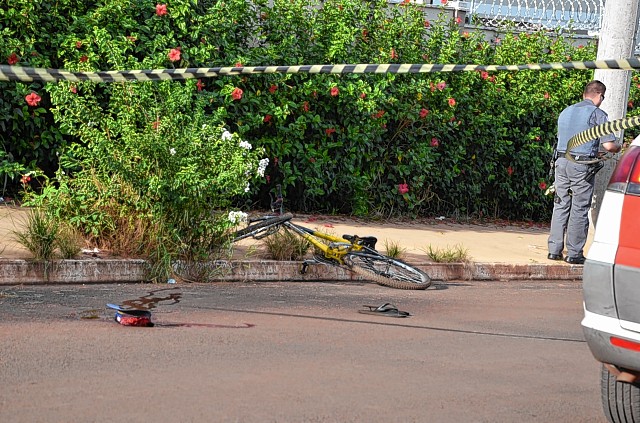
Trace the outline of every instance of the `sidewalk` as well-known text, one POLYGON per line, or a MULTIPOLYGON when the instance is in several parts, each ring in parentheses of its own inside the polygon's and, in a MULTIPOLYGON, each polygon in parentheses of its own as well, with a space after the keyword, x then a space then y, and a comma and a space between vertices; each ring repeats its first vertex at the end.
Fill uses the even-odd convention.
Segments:
MULTIPOLYGON (((547 225, 516 225, 504 223, 462 224, 446 219, 397 220, 392 222, 367 221, 339 216, 304 216, 296 215, 294 222, 335 235, 352 234, 363 236, 371 235, 378 238, 377 248, 383 252, 391 243, 405 249, 403 260, 422 268, 435 280, 507 280, 511 279, 568 280, 582 279, 582 267, 548 260, 546 246, 548 231, 547 225), (429 247, 433 249, 449 249, 459 247, 468 252, 469 263, 440 264, 431 262, 427 254, 429 247)), ((356 276, 341 269, 329 266, 312 266, 307 274, 301 276, 298 262, 278 262, 261 258, 259 253, 250 255, 243 253, 253 247, 260 251, 260 241, 243 240, 233 260, 224 264, 225 271, 219 280, 232 281, 350 280, 357 280, 356 276)), ((84 256, 77 260, 60 261, 47 270, 48 283, 65 283, 136 282, 144 280, 144 261, 137 260, 84 256)), ((13 231, 19 230, 26 217, 26 210, 14 207, 0 206, 0 284, 46 283, 43 263, 33 263, 29 252, 13 240, 13 231)))

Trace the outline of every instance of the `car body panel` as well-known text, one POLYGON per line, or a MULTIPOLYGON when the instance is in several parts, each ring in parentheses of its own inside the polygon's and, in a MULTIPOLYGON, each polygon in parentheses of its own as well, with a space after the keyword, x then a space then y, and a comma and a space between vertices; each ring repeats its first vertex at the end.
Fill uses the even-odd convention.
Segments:
POLYGON ((626 349, 617 347, 611 344, 610 339, 613 336, 620 338, 632 340, 637 340, 639 335, 635 332, 622 328, 618 319, 601 315, 596 313, 592 313, 585 309, 585 315, 582 321, 583 332, 588 345, 594 357, 597 360, 604 363, 610 363, 623 368, 640 371, 640 353, 626 349))

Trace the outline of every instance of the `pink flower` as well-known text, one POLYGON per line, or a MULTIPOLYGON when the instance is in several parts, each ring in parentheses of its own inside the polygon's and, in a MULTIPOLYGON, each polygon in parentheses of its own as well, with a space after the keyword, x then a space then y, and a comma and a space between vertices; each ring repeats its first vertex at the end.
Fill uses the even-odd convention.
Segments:
POLYGON ((37 106, 41 100, 41 97, 37 94, 34 92, 32 92, 26 96, 25 97, 26 103, 30 106, 37 106))
POLYGON ((514 171, 512 167, 510 165, 507 169, 507 172, 510 177, 512 175, 514 171))
POLYGON ((309 110, 309 102, 307 101, 306 100, 303 104, 302 108, 304 112, 308 112, 309 110))
POLYGON ((268 114, 264 116, 263 121, 265 123, 269 123, 271 121, 272 117, 270 114, 268 114))
POLYGON ((550 97, 550 94, 547 92, 544 93, 544 98, 547 99, 551 98, 550 97))
POLYGON ((83 44, 82 41, 76 41, 75 45, 76 49, 80 49, 81 48, 83 44))
POLYGON ((547 185, 545 181, 542 181, 539 183, 539 187, 541 190, 545 190, 547 187, 547 185))
POLYGON ((404 183, 400 184, 398 184, 398 192, 402 195, 406 194, 409 190, 408 184, 404 183))
POLYGON ((360 99, 365 99, 366 97, 366 92, 365 94, 364 92, 360 94, 360 99))
POLYGON ((465 38, 469 38, 470 36, 469 32, 465 31, 462 34, 463 37, 465 38))
POLYGON ((152 128, 157 131, 160 126, 160 122, 161 121, 157 120, 153 122, 152 123, 152 128))
POLYGON ((243 67, 243 66, 241 62, 236 62, 235 67, 243 67))
POLYGON ((444 5, 446 5, 448 2, 448 0, 441 0, 441 4, 444 5))
POLYGON ((391 51, 390 55, 391 59, 396 59, 398 58, 398 54, 396 52, 394 48, 392 48, 391 51))
POLYGON ((169 60, 173 62, 179 61, 181 57, 181 52, 178 48, 174 48, 173 50, 172 48, 168 54, 168 56, 169 60))
POLYGON ((431 139, 431 146, 434 147, 438 147, 439 145, 439 140, 435 137, 431 139))
POLYGON ((71 85, 69 89, 70 91, 71 92, 75 94, 77 93, 77 87, 75 85, 71 85))
POLYGON ((335 86, 331 88, 330 93, 331 96, 335 96, 334 97, 339 95, 339 91, 338 87, 335 86))
POLYGON ((242 98, 243 94, 243 90, 237 87, 232 91, 231 95, 234 101, 235 100, 239 100, 242 98))
POLYGON ((488 72, 484 71, 482 71, 481 74, 481 78, 486 80, 488 77, 488 72))
POLYGON ((429 110, 424 108, 422 108, 419 113, 420 118, 423 119, 429 114, 429 110))
POLYGON ((202 91, 202 90, 205 86, 205 85, 202 81, 201 79, 198 79, 197 85, 196 83, 197 89, 198 91, 202 91))
POLYGON ((79 60, 82 63, 84 63, 88 61, 88 56, 86 55, 82 55, 79 60))
POLYGON ((456 100, 452 98, 449 98, 448 101, 448 103, 450 107, 454 107, 456 104, 456 100))
POLYGON ((278 88, 276 85, 271 85, 269 89, 269 92, 272 94, 276 92, 278 88))
POLYGON ((373 115, 374 118, 379 119, 383 117, 385 113, 385 111, 383 110, 381 110, 379 111, 373 115))
POLYGON ((11 53, 7 60, 9 65, 14 65, 18 63, 19 61, 19 59, 16 53, 11 53))
POLYGON ((29 175, 23 175, 21 178, 21 183, 24 185, 26 185, 31 179, 29 175))
POLYGON ((429 28, 430 26, 430 22, 429 20, 425 20, 424 22, 424 26, 425 28, 429 28))
POLYGON ((456 24, 460 24, 462 21, 460 17, 458 15, 455 20, 456 24))
POLYGON ((165 4, 157 4, 155 8, 156 10, 156 15, 159 16, 163 16, 167 14, 167 5, 165 4))
POLYGON ((326 135, 329 136, 337 131, 333 128, 329 128, 325 130, 326 135))
POLYGON ((443 90, 446 88, 446 83, 444 82, 439 82, 436 86, 438 90, 442 91, 443 90))

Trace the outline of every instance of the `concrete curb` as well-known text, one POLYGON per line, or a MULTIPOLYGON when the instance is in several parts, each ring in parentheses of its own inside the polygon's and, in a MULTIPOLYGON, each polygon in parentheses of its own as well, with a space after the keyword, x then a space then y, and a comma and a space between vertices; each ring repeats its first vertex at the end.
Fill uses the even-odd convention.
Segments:
MULTIPOLYGON (((41 284, 133 283, 146 281, 147 262, 143 260, 127 259, 106 259, 58 260, 46 263, 30 260, 4 260, 0 261, 0 285, 41 284)), ((516 264, 494 263, 454 263, 450 264, 432 263, 416 264, 435 281, 474 280, 480 281, 519 280, 582 280, 582 266, 562 264, 516 264)), ((364 279, 345 269, 334 266, 318 264, 309 266, 305 274, 300 274, 301 262, 263 261, 222 261, 214 263, 215 276, 214 281, 250 281, 254 282, 275 281, 359 281, 364 279)))

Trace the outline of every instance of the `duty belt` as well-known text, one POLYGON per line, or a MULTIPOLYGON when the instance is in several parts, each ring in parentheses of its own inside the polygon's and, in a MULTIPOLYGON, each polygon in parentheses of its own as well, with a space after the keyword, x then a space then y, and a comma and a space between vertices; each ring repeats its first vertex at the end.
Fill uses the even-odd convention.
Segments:
MULTIPOLYGON (((579 162, 580 161, 590 161, 594 159, 595 157, 590 155, 570 154, 569 156, 574 160, 579 162)), ((557 157, 559 158, 565 156, 566 152, 560 151, 557 152, 557 157)))

